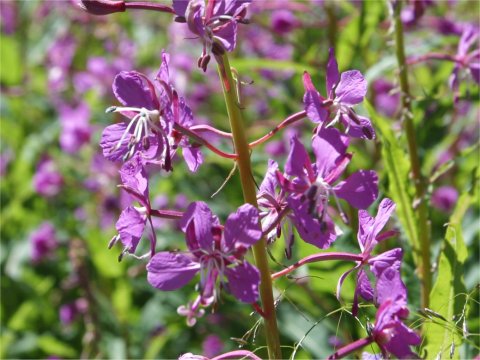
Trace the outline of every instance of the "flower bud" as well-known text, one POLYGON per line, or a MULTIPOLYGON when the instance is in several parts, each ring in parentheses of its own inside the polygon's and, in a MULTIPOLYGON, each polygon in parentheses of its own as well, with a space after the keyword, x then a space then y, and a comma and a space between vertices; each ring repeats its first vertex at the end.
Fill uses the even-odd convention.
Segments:
POLYGON ((79 0, 78 4, 82 9, 91 14, 96 15, 106 15, 118 12, 124 12, 126 9, 125 2, 122 0, 117 1, 111 0, 79 0))

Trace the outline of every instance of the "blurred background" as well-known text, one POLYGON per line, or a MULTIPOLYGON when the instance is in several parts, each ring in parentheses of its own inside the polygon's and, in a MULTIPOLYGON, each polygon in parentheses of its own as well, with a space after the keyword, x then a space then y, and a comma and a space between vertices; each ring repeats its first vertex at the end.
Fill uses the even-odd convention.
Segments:
MULTIPOLYGON (((104 159, 98 144, 103 127, 122 120, 120 116, 104 113, 107 107, 118 104, 110 87, 117 72, 134 69, 152 77, 159 68, 163 48, 171 54, 171 80, 194 112, 195 121, 228 131, 228 119, 214 62, 204 74, 196 65, 202 47, 183 24, 175 23, 168 14, 133 11, 103 17, 88 15, 69 1, 1 1, 0 74, 1 91, 0 166, 1 222, 1 358, 88 358, 177 358, 181 353, 191 352, 209 357, 240 347, 257 351, 258 356, 266 356, 257 314, 228 295, 191 328, 175 310, 195 298, 194 283, 174 292, 160 292, 146 282, 145 262, 127 256, 119 263, 120 247, 107 248, 110 240, 116 233, 115 224, 125 203, 125 194, 117 188, 119 166, 104 159)), ((369 81, 368 101, 401 137, 399 118, 399 91, 390 15, 385 1, 264 1, 255 1, 249 9, 251 24, 240 26, 236 49, 230 60, 240 75, 249 139, 257 139, 289 115, 302 109, 303 88, 301 75, 309 70, 319 91, 325 95, 325 66, 330 46, 336 50, 340 71, 359 69, 369 81)), ((462 68, 457 90, 448 85, 455 63, 441 60, 415 61, 418 56, 431 53, 456 55, 464 27, 480 25, 478 1, 413 1, 406 4, 402 16, 406 32, 407 55, 412 61, 410 76, 424 174, 432 177, 429 191, 435 259, 445 232, 444 227, 460 194, 470 188, 478 161, 479 105, 479 86, 466 68, 462 68)), ((297 358, 322 358, 331 354, 333 348, 365 335, 364 325, 374 320, 374 311, 366 305, 356 321, 348 312, 353 292, 353 278, 348 278, 342 290, 343 304, 334 295, 337 280, 351 265, 335 262, 310 266, 295 280, 283 279, 275 282, 282 342, 288 354, 295 350, 297 358)), ((205 200, 222 220, 242 203, 239 179, 235 175, 215 197, 211 198, 228 176, 233 164, 205 150, 205 162, 194 175, 179 160, 172 173, 152 174, 150 188, 152 201, 157 209, 185 209, 191 201, 205 200)), ((470 252, 464 268, 470 333, 479 334, 478 315, 479 251, 478 204, 463 218, 463 236, 470 252)), ((283 166, 293 133, 309 141, 314 125, 305 121, 280 133, 252 154, 255 181, 261 184, 269 158, 276 159, 283 166)), ((380 198, 388 196, 388 184, 378 142, 353 141, 352 150, 355 155, 348 171, 375 169, 380 175, 380 198)), ((411 248, 397 219, 390 224, 402 233, 384 244, 385 250, 400 245, 407 256, 402 272, 409 291, 412 320, 418 326, 424 320, 416 311, 419 307, 419 286, 412 261, 411 248)), ((185 249, 184 240, 174 221, 156 221, 159 250, 185 249)), ((291 261, 285 259, 283 238, 270 247, 275 269, 316 251, 314 247, 297 240, 291 261)), ((331 250, 357 251, 355 212, 344 204, 352 221, 331 250)), ((459 350, 462 358, 470 358, 478 353, 478 335, 459 350)), ((229 142, 212 138, 219 148, 232 152, 229 142)), ((469 51, 479 49, 477 41, 469 51)), ((360 106, 357 112, 367 115, 360 106)))

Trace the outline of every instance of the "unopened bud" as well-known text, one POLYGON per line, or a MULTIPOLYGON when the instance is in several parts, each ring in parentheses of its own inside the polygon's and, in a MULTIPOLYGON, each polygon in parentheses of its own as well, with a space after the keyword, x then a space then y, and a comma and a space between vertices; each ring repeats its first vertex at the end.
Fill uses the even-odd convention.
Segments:
POLYGON ((106 15, 119 12, 125 12, 126 8, 124 0, 113 1, 115 0, 79 0, 78 4, 82 9, 91 14, 96 15, 106 15))

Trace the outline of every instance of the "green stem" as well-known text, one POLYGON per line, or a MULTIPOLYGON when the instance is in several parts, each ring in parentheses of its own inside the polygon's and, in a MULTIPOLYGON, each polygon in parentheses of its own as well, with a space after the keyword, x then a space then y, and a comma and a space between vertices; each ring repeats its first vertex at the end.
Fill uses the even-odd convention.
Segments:
POLYGON ((403 30, 403 25, 400 17, 402 1, 398 0, 394 6, 396 55, 399 67, 399 73, 401 92, 402 110, 401 114, 405 127, 412 173, 415 188, 417 205, 416 210, 419 222, 418 231, 418 238, 420 243, 421 261, 417 264, 419 273, 422 281, 422 306, 426 309, 429 305, 429 296, 431 288, 430 241, 430 225, 428 219, 428 213, 427 204, 425 200, 425 180, 421 172, 421 166, 417 147, 416 136, 411 104, 411 97, 408 78, 408 71, 405 53, 403 30))
MULTIPOLYGON (((244 199, 246 202, 258 207, 256 195, 256 189, 252 173, 250 159, 250 150, 245 133, 242 113, 237 101, 236 87, 233 78, 227 54, 220 56, 216 56, 219 66, 218 66, 226 103, 235 149, 237 156, 236 162, 239 169, 244 199)), ((266 240, 263 238, 253 246, 253 252, 256 265, 260 273, 261 278, 260 289, 260 295, 262 303, 264 316, 264 325, 267 343, 269 359, 281 359, 282 357, 276 318, 276 311, 273 297, 271 276, 268 264, 268 256, 266 250, 266 240)))

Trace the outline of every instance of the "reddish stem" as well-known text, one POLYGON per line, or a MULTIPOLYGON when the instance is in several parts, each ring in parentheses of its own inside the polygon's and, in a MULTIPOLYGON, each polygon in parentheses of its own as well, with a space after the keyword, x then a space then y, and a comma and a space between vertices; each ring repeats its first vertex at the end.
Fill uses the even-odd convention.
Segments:
POLYGON ((354 254, 350 253, 334 252, 330 252, 326 253, 321 253, 310 255, 302 259, 288 267, 276 273, 272 274, 272 279, 276 279, 291 272, 296 269, 308 263, 316 262, 318 261, 337 260, 358 261, 362 261, 363 259, 362 255, 354 254))
POLYGON ((197 132, 203 132, 201 131, 211 132, 223 137, 231 139, 233 137, 231 133, 222 131, 211 126, 207 125, 195 125, 191 127, 190 126, 190 130, 197 132))
POLYGON ((177 123, 174 123, 174 129, 180 133, 188 137, 205 146, 215 153, 225 158, 231 159, 235 159, 237 158, 237 154, 228 153, 224 152, 216 147, 210 143, 205 139, 199 135, 192 131, 184 127, 177 123))
POLYGON ((151 209, 149 213, 151 216, 168 219, 179 219, 183 217, 184 213, 179 211, 173 210, 161 210, 151 209))
POLYGON ((147 10, 163 12, 175 14, 174 10, 171 7, 164 5, 156 3, 146 2, 141 1, 139 2, 125 2, 125 8, 128 9, 136 9, 147 10))
POLYGON ((373 336, 369 336, 369 337, 361 339, 358 340, 343 347, 338 350, 333 354, 328 357, 328 360, 333 360, 340 359, 374 342, 373 336))
POLYGON ((274 135, 280 130, 306 117, 306 111, 301 111, 290 116, 284 120, 278 125, 273 129, 261 138, 257 140, 250 143, 249 146, 251 148, 263 143, 269 139, 274 135))
POLYGON ((265 318, 265 314, 261 308, 257 303, 252 303, 252 306, 257 313, 263 317, 261 318, 265 318))
POLYGON ((407 64, 410 65, 416 64, 422 62, 432 60, 439 60, 455 62, 461 62, 456 56, 448 54, 438 53, 429 53, 416 57, 411 57, 411 58, 407 60, 407 64))

